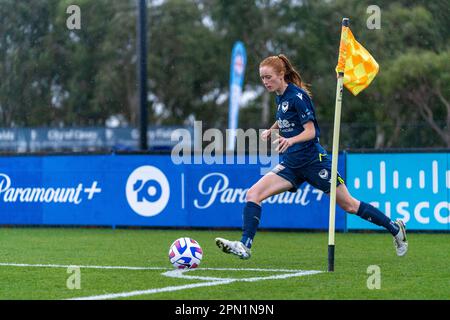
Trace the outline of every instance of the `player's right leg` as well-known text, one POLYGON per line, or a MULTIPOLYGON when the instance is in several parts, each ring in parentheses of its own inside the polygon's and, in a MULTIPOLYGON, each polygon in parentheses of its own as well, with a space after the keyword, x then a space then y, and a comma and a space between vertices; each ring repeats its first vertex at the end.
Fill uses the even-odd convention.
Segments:
POLYGON ((248 259, 251 255, 251 248, 253 239, 260 221, 261 213, 261 202, 270 196, 284 192, 292 188, 293 186, 291 182, 280 176, 272 172, 270 172, 264 176, 248 190, 246 198, 246 204, 243 213, 243 234, 240 241, 232 241, 221 238, 216 238, 216 244, 223 252, 233 254, 243 259, 248 259))
MULTIPOLYGON (((394 238, 394 246, 398 256, 402 256, 406 254, 408 247, 408 243, 406 239, 406 233, 404 224, 399 220, 393 221, 382 212, 370 204, 359 200, 352 197, 347 188, 343 179, 338 173, 337 179, 336 198, 336 203, 345 211, 351 214, 355 214, 364 219, 372 223, 383 227, 391 233, 394 238)), ((329 195, 331 185, 330 181, 332 160, 327 156, 323 156, 304 169, 303 173, 310 184, 329 195)))

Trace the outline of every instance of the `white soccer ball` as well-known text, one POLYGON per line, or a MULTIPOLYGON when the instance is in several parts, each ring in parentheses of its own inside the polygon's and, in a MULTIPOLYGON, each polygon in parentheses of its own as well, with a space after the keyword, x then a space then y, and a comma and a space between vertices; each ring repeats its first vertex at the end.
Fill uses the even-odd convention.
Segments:
POLYGON ((180 269, 193 269, 197 267, 200 263, 203 256, 203 251, 201 247, 197 241, 188 237, 183 237, 174 241, 170 247, 169 254, 169 260, 174 267, 180 269))

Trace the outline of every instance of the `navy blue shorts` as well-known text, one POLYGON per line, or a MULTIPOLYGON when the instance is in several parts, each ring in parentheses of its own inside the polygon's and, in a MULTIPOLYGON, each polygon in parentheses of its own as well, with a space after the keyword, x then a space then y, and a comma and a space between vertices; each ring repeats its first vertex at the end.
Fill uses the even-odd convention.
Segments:
MULTIPOLYGON (((293 152, 288 154, 283 155, 282 162, 275 167, 272 172, 282 177, 290 182, 294 186, 288 192, 296 192, 299 187, 305 182, 307 182, 314 187, 326 193, 330 193, 331 183, 331 172, 332 162, 331 158, 319 144, 316 144, 316 146, 313 150, 293 152), (308 158, 305 157, 307 154, 308 158)), ((338 171, 337 176, 337 186, 345 183, 338 171)))

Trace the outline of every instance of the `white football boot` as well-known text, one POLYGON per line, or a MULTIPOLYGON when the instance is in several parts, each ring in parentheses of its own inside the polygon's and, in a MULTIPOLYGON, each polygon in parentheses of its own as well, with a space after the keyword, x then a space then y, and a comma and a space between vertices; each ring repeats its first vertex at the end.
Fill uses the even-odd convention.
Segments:
POLYGON ((402 220, 398 219, 395 222, 399 228, 399 231, 397 235, 395 235, 393 240, 395 249, 398 256, 404 256, 406 253, 408 249, 408 244, 406 236, 406 230, 405 225, 402 220))
POLYGON ((230 253, 237 256, 242 259, 249 259, 251 256, 251 250, 245 246, 242 242, 238 241, 231 241, 221 238, 216 238, 215 240, 217 245, 222 251, 226 253, 230 253))

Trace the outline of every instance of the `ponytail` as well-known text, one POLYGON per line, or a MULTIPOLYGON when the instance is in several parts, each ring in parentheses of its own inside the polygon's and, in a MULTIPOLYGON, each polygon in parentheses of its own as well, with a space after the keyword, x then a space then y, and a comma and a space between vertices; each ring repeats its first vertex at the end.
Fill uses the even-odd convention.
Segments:
POLYGON ((285 72, 284 80, 288 83, 293 83, 297 86, 301 88, 307 93, 310 98, 312 98, 312 94, 309 88, 311 86, 310 85, 302 81, 302 79, 299 72, 294 68, 289 60, 285 55, 281 54, 280 53, 277 57, 283 62, 285 68, 284 72, 285 72))

